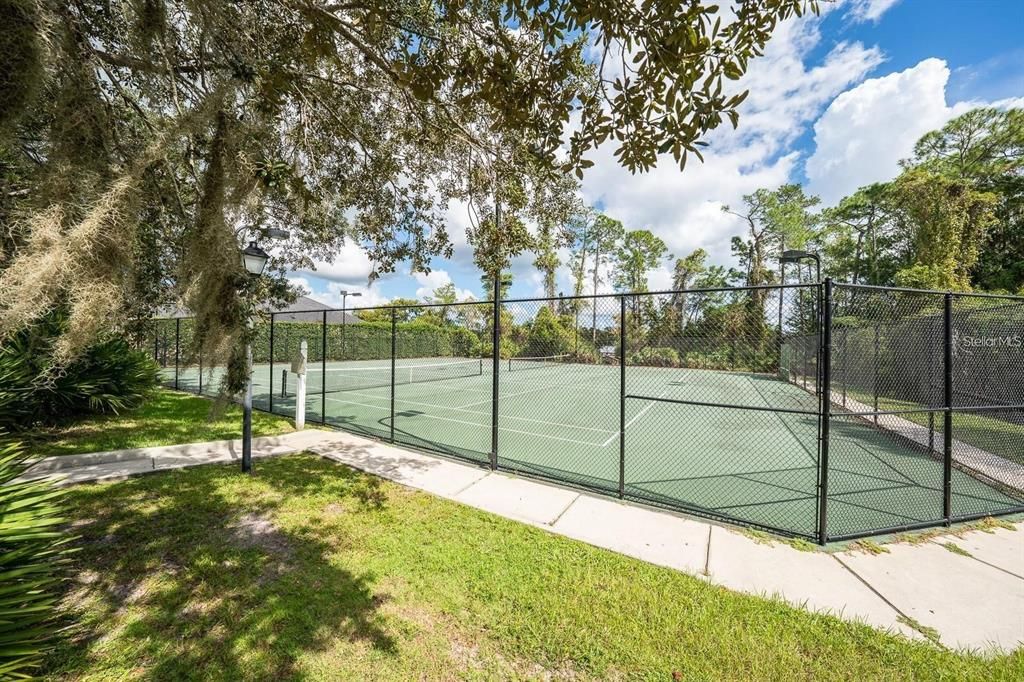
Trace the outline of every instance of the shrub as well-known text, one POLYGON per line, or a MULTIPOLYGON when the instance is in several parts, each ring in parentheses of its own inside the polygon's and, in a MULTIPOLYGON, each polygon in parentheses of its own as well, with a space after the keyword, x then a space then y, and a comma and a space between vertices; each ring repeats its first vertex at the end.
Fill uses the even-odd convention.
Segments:
POLYGON ((474 357, 478 356, 481 343, 477 335, 469 330, 462 327, 451 328, 451 343, 453 355, 457 357, 474 357))
POLYGON ((0 443, 0 613, 0 679, 30 678, 39 665, 57 628, 53 620, 53 609, 57 598, 56 589, 64 558, 66 539, 62 530, 62 490, 54 488, 49 482, 14 482, 26 470, 25 455, 17 443, 0 443))
MULTIPOLYGON (((464 356, 468 353, 476 355, 476 334, 462 327, 439 326, 426 321, 418 321, 401 322, 396 325, 397 337, 396 350, 398 358, 418 358, 464 356)), ((391 326, 389 322, 365 322, 343 325, 331 322, 327 328, 328 361, 378 360, 391 357, 391 326)), ((289 363, 303 339, 307 341, 311 357, 318 357, 323 333, 322 323, 315 321, 287 321, 279 320, 274 322, 274 363, 289 363)), ((253 358, 255 363, 265 363, 270 360, 269 323, 256 326, 256 337, 253 343, 253 358)), ((188 349, 186 344, 191 337, 185 333, 186 328, 191 335, 192 320, 182 320, 182 354, 187 357, 188 349)), ((173 344, 174 338, 172 331, 168 343, 173 344)))
MULTIPOLYGON (((500 344, 500 358, 507 359, 523 355, 520 347, 509 339, 503 338, 500 344)), ((482 357, 487 358, 493 356, 493 344, 489 341, 481 342, 478 348, 478 354, 482 357)))
POLYGON ((711 351, 693 351, 685 353, 685 367, 689 368, 722 370, 731 369, 733 365, 729 350, 724 348, 711 351))
POLYGON ((634 365, 654 366, 663 367, 678 367, 681 363, 679 355, 677 351, 671 348, 665 347, 645 347, 636 352, 631 354, 629 358, 629 364, 634 365))
POLYGON ((29 427, 37 423, 55 423, 69 417, 92 413, 115 413, 138 406, 158 383, 159 369, 145 352, 134 350, 123 339, 112 338, 92 347, 77 359, 58 369, 50 365, 50 345, 60 329, 60 320, 50 319, 35 326, 17 333, 0 347, 0 430, 9 431, 29 427))
POLYGON ((525 339, 522 350, 522 354, 528 356, 540 356, 570 354, 575 352, 577 343, 574 332, 563 327, 557 318, 547 306, 543 306, 538 311, 534 319, 528 328, 523 329, 525 339))

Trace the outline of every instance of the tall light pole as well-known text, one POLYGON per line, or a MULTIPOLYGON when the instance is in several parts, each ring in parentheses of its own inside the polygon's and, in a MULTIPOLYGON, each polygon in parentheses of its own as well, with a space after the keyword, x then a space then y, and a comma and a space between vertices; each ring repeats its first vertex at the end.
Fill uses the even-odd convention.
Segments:
MULTIPOLYGON (((341 291, 340 293, 342 297, 342 314, 341 357, 343 361, 345 358, 345 330, 347 314, 346 311, 346 300, 348 296, 356 297, 360 297, 362 293, 356 292, 341 291)), ((323 351, 326 357, 326 349, 323 349, 323 351)))
MULTIPOLYGON (((817 358, 815 372, 815 388, 820 400, 827 400, 821 393, 821 380, 822 364, 821 357, 823 350, 821 341, 823 337, 823 312, 821 304, 822 293, 820 289, 815 299, 815 309, 814 313, 815 323, 819 337, 819 346, 817 350, 817 358)), ((816 267, 816 282, 821 288, 821 261, 818 254, 802 250, 791 249, 783 252, 781 260, 782 263, 798 263, 807 259, 814 259, 816 267)))
MULTIPOLYGON (((243 402, 242 466, 243 473, 251 473, 252 407, 253 392, 252 377, 252 354, 251 343, 247 340, 246 349, 246 369, 247 375, 245 396, 243 402)), ((269 259, 269 255, 259 247, 255 241, 250 241, 249 245, 241 251, 243 265, 252 278, 257 278, 261 276, 269 259)), ((248 327, 252 329, 252 317, 248 321, 248 327)))
MULTIPOLYGON (((816 266, 816 281, 820 286, 821 282, 821 261, 819 255, 815 253, 802 250, 791 249, 782 252, 781 263, 793 263, 798 264, 802 261, 808 259, 813 259, 816 266)), ((818 322, 821 314, 819 306, 815 305, 815 317, 818 322)))
POLYGON ((791 249, 783 251, 781 261, 783 264, 788 263, 797 263, 807 259, 814 259, 816 266, 816 280, 820 285, 821 281, 821 261, 819 255, 815 253, 802 250, 791 249))

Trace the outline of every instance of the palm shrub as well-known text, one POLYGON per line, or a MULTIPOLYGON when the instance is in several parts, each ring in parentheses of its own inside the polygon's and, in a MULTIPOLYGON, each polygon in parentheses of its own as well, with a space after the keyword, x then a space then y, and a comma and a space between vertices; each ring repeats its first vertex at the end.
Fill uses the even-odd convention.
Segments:
POLYGON ((24 482, 15 480, 27 469, 26 456, 18 443, 8 441, 0 444, 0 679, 15 679, 32 677, 48 647, 57 628, 52 616, 58 595, 57 589, 68 540, 63 530, 63 492, 47 481, 24 482))
POLYGON ((50 365, 50 348, 60 329, 61 321, 54 317, 41 323, 20 331, 5 340, 0 347, 0 430, 11 431, 32 426, 37 423, 52 424, 73 416, 94 413, 113 413, 139 406, 159 381, 159 367, 143 352, 132 349, 124 339, 113 337, 93 346, 76 359, 61 367, 50 365))

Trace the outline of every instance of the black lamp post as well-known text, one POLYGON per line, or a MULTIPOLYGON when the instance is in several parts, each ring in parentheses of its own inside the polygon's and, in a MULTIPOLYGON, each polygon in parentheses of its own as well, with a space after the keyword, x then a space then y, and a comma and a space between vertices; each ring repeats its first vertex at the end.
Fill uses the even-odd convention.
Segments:
MULTIPOLYGON (((251 474, 252 406, 253 393, 252 378, 252 355, 251 344, 247 343, 246 350, 246 361, 247 381, 243 407, 242 462, 242 472, 251 474)), ((269 255, 259 247, 255 241, 251 241, 247 247, 241 251, 242 264, 251 277, 256 278, 261 276, 269 259, 269 255)), ((248 323, 251 329, 253 319, 249 318, 248 323)))
POLYGON ((816 282, 821 283, 821 263, 819 255, 815 253, 802 250, 791 249, 783 252, 781 260, 782 263, 797 263, 807 259, 814 259, 816 266, 816 282))
MULTIPOLYGON (((342 297, 342 314, 341 351, 341 356, 344 361, 345 357, 345 328, 347 320, 346 305, 346 300, 348 296, 357 297, 361 297, 361 293, 355 292, 341 291, 340 293, 342 297)), ((326 349, 324 351, 326 354, 326 349)))

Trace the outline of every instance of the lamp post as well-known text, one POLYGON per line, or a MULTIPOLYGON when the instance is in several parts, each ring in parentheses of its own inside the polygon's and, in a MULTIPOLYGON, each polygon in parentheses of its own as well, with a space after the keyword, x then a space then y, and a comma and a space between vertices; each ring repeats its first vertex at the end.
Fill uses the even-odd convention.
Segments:
POLYGON ((802 250, 790 249, 783 252, 781 260, 782 263, 797 263, 807 259, 814 259, 816 266, 816 282, 821 283, 821 263, 819 255, 815 253, 802 250))
MULTIPOLYGON (((819 289, 819 296, 815 298, 814 317, 819 336, 819 346, 817 350, 817 358, 815 370, 815 389, 819 396, 819 400, 824 400, 821 393, 821 378, 822 366, 821 357, 823 350, 821 343, 823 321, 822 309, 820 304, 821 292, 819 289)), ((783 252, 781 260, 782 263, 794 263, 798 264, 802 261, 808 259, 814 259, 816 267, 816 282, 821 287, 821 262, 818 254, 803 250, 791 249, 783 252)))
MULTIPOLYGON (((780 260, 782 264, 789 263, 799 264, 802 260, 813 259, 816 267, 816 281, 820 286, 821 282, 821 261, 818 254, 804 250, 790 249, 783 252, 780 260)), ((820 316, 820 311, 817 305, 815 307, 815 317, 817 321, 820 316)))
POLYGON ((342 297, 342 312, 341 357, 343 361, 345 358, 345 330, 347 314, 346 311, 346 300, 348 296, 356 297, 360 297, 362 293, 356 292, 341 291, 340 293, 342 297))
MULTIPOLYGON (((242 465, 242 473, 251 473, 252 405, 253 394, 252 377, 252 354, 251 343, 247 342, 246 349, 246 389, 243 404, 242 465)), ((250 241, 249 245, 241 251, 242 264, 251 277, 256 278, 261 276, 269 259, 269 255, 259 247, 255 241, 250 241)), ((252 322, 251 316, 248 323, 251 330, 252 322)))

